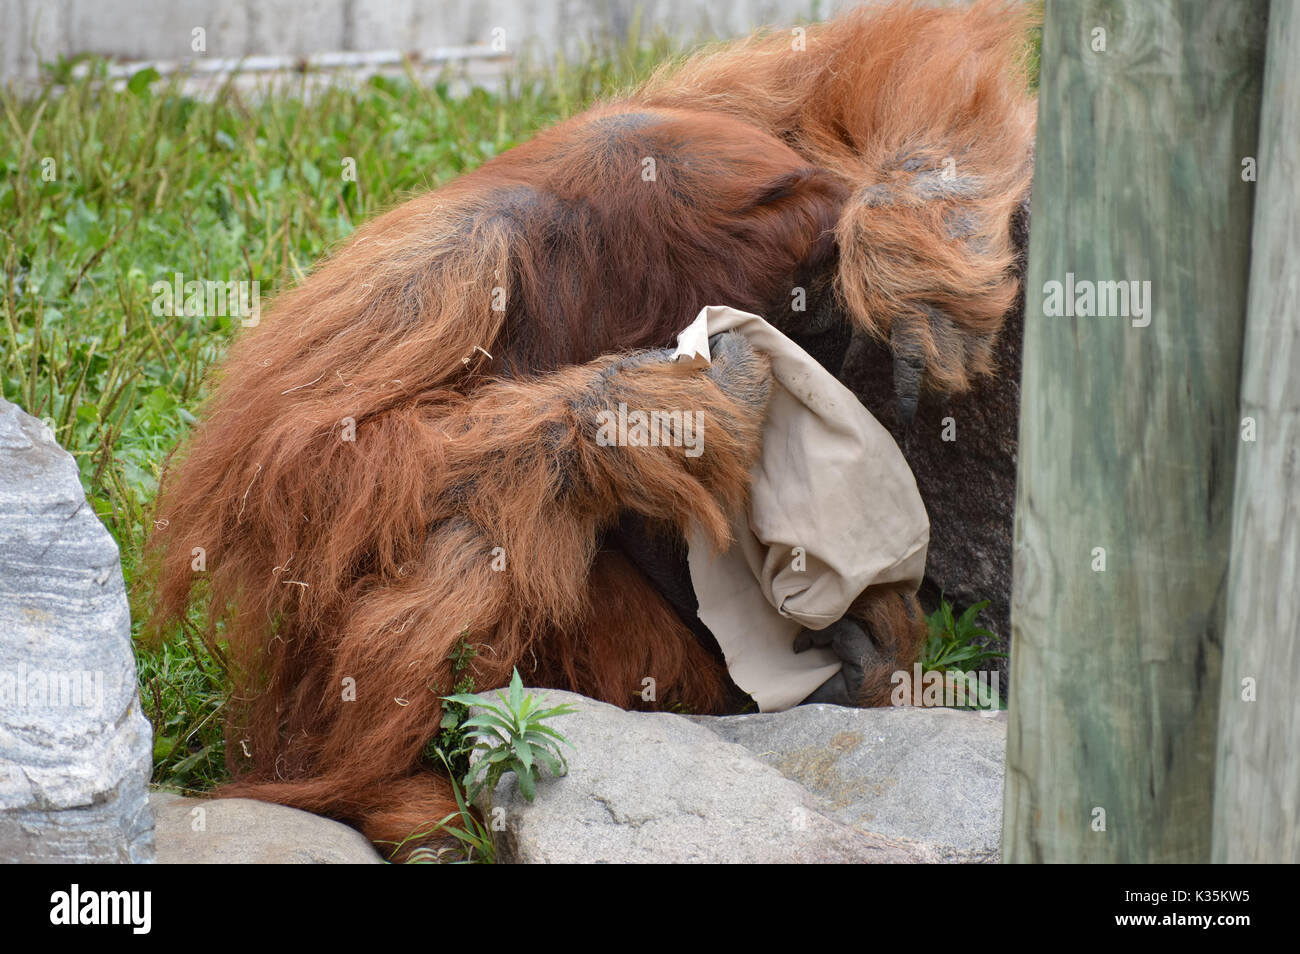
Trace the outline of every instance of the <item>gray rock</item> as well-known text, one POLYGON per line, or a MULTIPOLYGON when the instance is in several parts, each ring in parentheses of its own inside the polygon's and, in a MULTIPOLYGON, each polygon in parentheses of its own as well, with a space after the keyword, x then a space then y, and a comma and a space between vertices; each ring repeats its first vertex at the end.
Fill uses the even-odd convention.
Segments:
POLYGON ((946 862, 997 862, 1001 833, 1002 799, 1006 722, 1005 713, 989 714, 954 709, 913 707, 857 709, 826 705, 809 705, 778 713, 693 718, 724 739, 741 745, 810 792, 819 811, 847 825, 888 837, 925 842, 946 862))
POLYGON ((204 799, 188 798, 156 791, 151 797, 156 824, 156 847, 158 864, 378 864, 384 862, 367 839, 356 830, 344 824, 289 807, 247 799, 204 799))
POLYGON ((567 776, 555 779, 544 772, 533 804, 522 799, 514 774, 505 774, 491 798, 503 828, 496 833, 498 860, 510 863, 784 863, 866 863, 935 861, 938 856, 926 846, 855 829, 823 813, 807 790, 737 745, 685 717, 664 713, 628 712, 569 693, 530 689, 545 696, 545 706, 569 702, 580 710, 551 723, 575 746, 565 750, 570 769, 567 776))
POLYGON ((58 446, 47 426, 0 398, 0 862, 147 862, 153 859, 152 819, 148 807, 147 786, 151 770, 151 728, 140 708, 131 643, 129 612, 117 545, 86 502, 73 458, 58 446))

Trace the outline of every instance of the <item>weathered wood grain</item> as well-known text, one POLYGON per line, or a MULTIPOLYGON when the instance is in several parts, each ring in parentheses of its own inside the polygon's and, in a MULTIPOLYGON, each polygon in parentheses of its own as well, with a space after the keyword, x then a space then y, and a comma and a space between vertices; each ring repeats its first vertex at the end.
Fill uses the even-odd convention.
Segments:
POLYGON ((1183 862, 1208 860, 1222 638, 1238 422, 1238 382, 1247 293, 1253 184, 1241 181, 1241 159, 1256 153, 1267 2, 1087 2, 1048 3, 1044 35, 1025 332, 1012 615, 1013 652, 1003 854, 1005 861, 1183 862), (1147 327, 1123 317, 1048 317, 1044 283, 1066 280, 1069 272, 1082 281, 1150 281, 1153 303, 1147 327), (1105 30, 1106 51, 1092 49, 1096 27, 1105 30))
POLYGON ((1241 388, 1241 416, 1254 422, 1255 441, 1241 441, 1238 450, 1216 773, 1212 858, 1224 862, 1300 862, 1300 263, 1300 6, 1292 0, 1280 0, 1271 7, 1260 131, 1258 188, 1254 213, 1253 245, 1241 388), (1253 680, 1254 701, 1250 701, 1247 680, 1253 680))

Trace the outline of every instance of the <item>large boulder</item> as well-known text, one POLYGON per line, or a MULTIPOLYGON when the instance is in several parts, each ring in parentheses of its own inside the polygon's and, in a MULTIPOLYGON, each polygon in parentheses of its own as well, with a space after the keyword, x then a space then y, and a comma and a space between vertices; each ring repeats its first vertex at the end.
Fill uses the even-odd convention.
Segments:
POLYGON ((57 445, 47 426, 0 398, 0 862, 152 862, 153 828, 146 791, 151 769, 151 729, 139 704, 127 603, 117 545, 86 502, 73 457, 57 445))
POLYGON ((717 718, 695 717, 719 736, 748 748, 754 756, 805 787, 820 812, 861 831, 928 844, 944 862, 981 863, 998 861, 1000 844, 1006 725, 1005 713, 914 707, 855 709, 829 705, 809 705, 782 712, 717 718))
POLYGON ((246 799, 195 799, 157 791, 151 798, 155 817, 157 862, 161 864, 375 864, 384 863, 369 841, 358 831, 342 823, 285 806, 246 799))
POLYGON ((579 711, 551 722, 574 746, 564 749, 571 770, 563 779, 543 774, 533 803, 525 801, 511 772, 479 803, 496 823, 497 860, 512 863, 606 862, 849 863, 983 861, 995 857, 1001 814, 1002 723, 973 713, 903 710, 861 711, 814 705, 776 714, 717 718, 629 712, 566 692, 531 690, 544 696, 543 706, 571 703, 579 711))

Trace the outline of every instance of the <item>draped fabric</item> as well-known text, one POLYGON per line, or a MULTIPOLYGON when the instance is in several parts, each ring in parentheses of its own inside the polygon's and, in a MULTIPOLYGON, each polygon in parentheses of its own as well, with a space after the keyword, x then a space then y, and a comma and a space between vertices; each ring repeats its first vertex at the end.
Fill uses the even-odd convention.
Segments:
MULTIPOLYGON (((778 711, 798 704, 841 667, 830 649, 812 649, 796 655, 791 645, 802 628, 821 629, 841 618, 858 595, 875 584, 906 582, 919 585, 925 565, 930 523, 910 469, 890 434, 839 381, 796 344, 761 317, 723 306, 710 306, 679 334, 675 360, 702 366, 709 363, 709 336, 734 329, 772 358, 773 385, 760 456, 754 468, 749 506, 736 515, 733 546, 719 555, 697 534, 688 540, 691 579, 700 604, 699 616, 718 639, 734 682, 753 697, 762 711, 778 711)), ((708 446, 708 433, 701 435, 705 454, 708 446)))

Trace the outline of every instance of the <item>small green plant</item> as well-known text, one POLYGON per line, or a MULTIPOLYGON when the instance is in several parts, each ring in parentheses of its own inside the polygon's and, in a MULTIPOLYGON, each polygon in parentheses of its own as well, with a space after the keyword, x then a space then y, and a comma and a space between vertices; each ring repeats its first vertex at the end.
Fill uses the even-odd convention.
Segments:
MULTIPOLYGON (((421 840, 440 832, 455 840, 459 847, 418 848, 411 852, 406 863, 494 863, 494 846, 489 830, 470 807, 459 782, 469 770, 469 753, 471 749, 464 724, 469 716, 469 705, 445 700, 438 733, 427 743, 423 755, 425 762, 439 763, 449 776, 458 810, 420 828, 394 847, 393 854, 412 841, 421 840)), ((478 648, 471 642, 467 626, 449 655, 452 672, 452 691, 456 694, 473 693, 476 681, 468 671, 472 660, 478 655, 478 648)))
POLYGON ((981 611, 990 604, 987 600, 971 605, 960 617, 954 618, 953 607, 946 599, 942 599, 940 607, 927 617, 928 636, 921 658, 923 669, 927 671, 967 670, 976 668, 992 659, 1005 658, 1007 654, 992 648, 987 644, 998 644, 998 636, 977 624, 976 619, 981 611))
POLYGON ((542 764, 556 776, 567 774, 567 763, 558 744, 572 745, 564 736, 543 723, 552 718, 575 711, 573 706, 566 704, 544 709, 538 708, 534 695, 524 693, 520 675, 515 668, 507 695, 499 691, 495 694, 500 704, 494 704, 486 694, 457 694, 443 698, 446 702, 477 707, 485 711, 463 722, 462 728, 474 742, 472 749, 481 753, 464 778, 469 801, 473 802, 484 788, 491 794, 504 773, 512 771, 517 775, 520 793, 529 801, 533 801, 542 764))
MULTIPOLYGON (((423 755, 427 761, 439 760, 446 765, 454 778, 463 777, 469 768, 469 756, 470 748, 464 726, 469 714, 469 706, 444 700, 443 715, 438 733, 429 742, 423 755)), ((469 694, 474 692, 476 687, 473 676, 468 671, 472 659, 478 655, 477 647, 470 642, 468 628, 466 628, 450 654, 453 684, 451 690, 453 694, 469 694)))
POLYGON ((532 802, 541 763, 558 776, 567 773, 567 764, 557 744, 571 745, 564 736, 542 723, 546 720, 575 710, 569 704, 538 710, 533 694, 525 695, 517 668, 513 673, 508 696, 497 691, 498 706, 487 693, 473 694, 473 676, 462 675, 477 652, 465 632, 450 656, 457 691, 443 698, 444 713, 439 732, 425 749, 425 760, 439 762, 449 775, 458 810, 415 831, 393 849, 394 855, 406 844, 440 833, 454 839, 456 846, 414 849, 406 863, 495 863, 494 842, 489 828, 472 806, 484 787, 490 793, 507 770, 517 773, 521 793, 532 802), (482 757, 471 766, 470 753, 482 749, 482 757), (485 709, 485 713, 469 719, 470 707, 485 709))
POLYGON ((418 830, 394 848, 394 854, 411 841, 424 839, 435 833, 440 832, 453 838, 459 847, 445 846, 437 848, 421 847, 412 851, 406 862, 410 864, 449 863, 466 863, 489 864, 495 863, 495 847, 489 827, 473 812, 467 801, 450 762, 443 750, 437 749, 436 753, 449 775, 458 810, 434 823, 418 830))
MULTIPOLYGON (((978 670, 990 661, 1007 657, 1007 653, 994 648, 1001 643, 997 636, 976 622, 980 612, 989 605, 989 600, 981 601, 970 606, 959 617, 955 617, 952 605, 945 599, 941 599, 939 608, 927 617, 928 636, 921 655, 922 668, 926 672, 962 673, 978 670)), ((994 692, 994 708, 1003 708, 1001 696, 994 692)))

